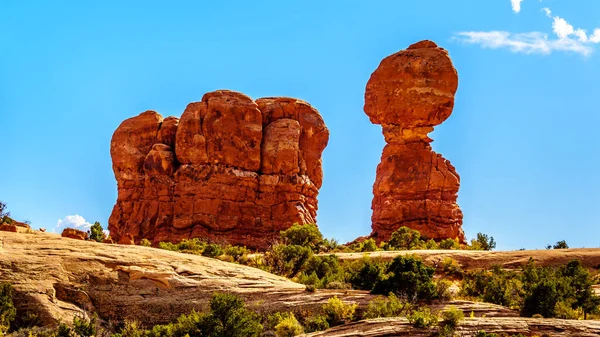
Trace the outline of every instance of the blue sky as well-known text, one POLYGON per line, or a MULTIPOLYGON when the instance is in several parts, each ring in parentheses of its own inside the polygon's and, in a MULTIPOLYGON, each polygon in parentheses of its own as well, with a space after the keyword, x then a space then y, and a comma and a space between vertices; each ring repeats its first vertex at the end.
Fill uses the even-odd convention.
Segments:
POLYGON ((538 248, 565 238, 571 246, 600 247, 600 140, 595 129, 600 121, 597 99, 600 91, 600 11, 600 1, 593 0, 319 1, 286 2, 282 1, 27 1, 0 1, 0 135, 3 144, 0 168, 0 197, 18 220, 29 219, 35 227, 53 228, 99 221, 105 226, 117 196, 109 152, 110 137, 121 121, 148 109, 179 117, 188 102, 199 100, 205 92, 220 89, 238 90, 256 98, 266 96, 291 96, 306 100, 321 112, 332 134, 323 156, 325 178, 319 199, 319 226, 325 235, 345 242, 370 232, 372 185, 384 143, 380 126, 371 124, 362 110, 365 84, 381 59, 419 40, 431 39, 448 50, 460 75, 454 114, 432 134, 434 149, 450 160, 461 176, 459 203, 465 215, 463 227, 469 238, 482 231, 495 237, 500 249, 538 248))

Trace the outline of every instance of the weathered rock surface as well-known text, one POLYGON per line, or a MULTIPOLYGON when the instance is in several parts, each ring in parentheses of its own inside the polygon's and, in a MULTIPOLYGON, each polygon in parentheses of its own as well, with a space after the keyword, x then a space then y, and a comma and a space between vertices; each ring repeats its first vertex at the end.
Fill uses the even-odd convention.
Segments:
POLYGON ((576 249, 540 250, 504 251, 481 251, 459 250, 421 250, 399 251, 387 251, 363 253, 337 253, 338 258, 343 261, 361 259, 366 255, 374 259, 380 259, 386 261, 391 260, 397 256, 412 255, 418 256, 427 264, 431 266, 441 266, 442 261, 447 258, 452 258, 460 265, 463 270, 490 270, 493 266, 498 265, 504 269, 519 269, 532 258, 538 266, 557 266, 564 265, 573 260, 580 260, 585 267, 592 269, 597 269, 600 264, 600 249, 594 248, 580 248, 576 249))
POLYGON ((423 236, 435 239, 456 238, 464 243, 464 234, 462 230, 462 213, 456 202, 460 179, 450 162, 432 150, 428 133, 450 116, 454 105, 454 96, 458 86, 458 76, 446 51, 430 41, 422 41, 384 59, 372 75, 366 86, 364 111, 373 123, 382 125, 386 143, 373 187, 374 198, 372 204, 372 236, 379 241, 388 240, 393 232, 403 226, 419 230, 423 236))
POLYGON ((87 240, 88 238, 88 234, 87 232, 71 228, 66 228, 62 231, 61 235, 62 237, 80 240, 87 240))
POLYGON ((118 185, 118 199, 109 220, 109 229, 114 240, 121 243, 139 242, 143 237, 154 242, 173 241, 198 237, 261 249, 267 248, 278 233, 296 223, 304 224, 316 222, 317 196, 322 183, 321 155, 328 141, 329 133, 318 111, 305 102, 291 98, 262 98, 255 101, 241 93, 221 90, 205 94, 201 102, 190 103, 179 119, 172 117, 165 118, 153 111, 147 111, 122 123, 114 133, 111 143, 111 153, 115 175, 118 185))
POLYGON ((16 302, 19 310, 27 309, 37 313, 44 324, 55 324, 59 321, 71 322, 74 315, 83 315, 96 312, 103 321, 121 322, 130 317, 145 325, 166 323, 193 309, 200 310, 205 309, 212 294, 217 291, 234 293, 244 298, 249 306, 259 311, 294 310, 304 308, 315 308, 326 302, 331 296, 337 295, 349 302, 365 303, 373 297, 364 292, 327 291, 312 293, 306 292, 304 286, 258 269, 204 257, 139 246, 119 245, 110 245, 88 241, 72 240, 48 233, 24 234, 0 232, 0 242, 4 243, 0 251, 0 282, 12 283, 16 291, 16 302))
MULTIPOLYGON (((552 319, 538 319, 514 317, 492 318, 467 318, 456 328, 456 336, 473 336, 481 330, 491 333, 512 335, 521 333, 526 336, 536 336, 547 335, 553 337, 592 337, 600 335, 600 321, 587 321, 552 319)), ((342 337, 361 336, 369 337, 398 336, 428 337, 432 336, 436 329, 416 329, 404 318, 381 318, 379 319, 366 320, 337 327, 321 332, 312 333, 304 336, 342 337)))

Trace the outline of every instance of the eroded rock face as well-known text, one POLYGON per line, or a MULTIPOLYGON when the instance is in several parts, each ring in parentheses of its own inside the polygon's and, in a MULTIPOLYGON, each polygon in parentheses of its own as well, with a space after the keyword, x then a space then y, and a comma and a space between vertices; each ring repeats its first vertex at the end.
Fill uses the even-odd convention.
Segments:
POLYGON ((430 41, 422 41, 384 59, 372 75, 366 86, 364 111, 373 123, 382 125, 386 143, 373 188, 374 197, 372 205, 372 236, 379 241, 388 240, 393 232, 403 226, 418 230, 426 237, 436 239, 457 238, 464 243, 464 234, 462 230, 462 213, 456 202, 460 179, 450 162, 432 150, 428 133, 450 116, 454 105, 454 96, 458 86, 458 76, 446 51, 430 41))
POLYGON ((280 231, 288 228, 294 223, 316 223, 317 195, 322 182, 321 154, 328 142, 329 133, 318 111, 305 102, 291 98, 264 98, 254 101, 246 95, 231 91, 221 90, 205 94, 201 102, 189 103, 179 120, 173 116, 163 119, 157 112, 147 111, 122 123, 114 133, 111 143, 113 167, 118 184, 118 199, 109 220, 109 228, 112 238, 121 243, 139 242, 143 237, 155 242, 166 241, 176 242, 184 239, 198 237, 261 249, 267 248, 280 231))

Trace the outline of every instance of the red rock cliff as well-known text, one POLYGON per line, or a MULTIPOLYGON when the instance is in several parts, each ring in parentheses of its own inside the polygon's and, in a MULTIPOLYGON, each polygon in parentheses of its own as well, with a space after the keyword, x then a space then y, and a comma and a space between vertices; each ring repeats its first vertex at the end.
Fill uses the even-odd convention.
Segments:
POLYGON ((203 238, 264 249, 279 235, 279 231, 289 228, 294 223, 316 223, 317 196, 322 180, 321 154, 328 142, 329 133, 318 111, 305 102, 291 98, 262 98, 255 101, 241 93, 221 90, 205 94, 201 102, 190 103, 180 118, 170 117, 163 119, 161 115, 153 111, 147 111, 125 121, 116 129, 111 142, 113 168, 118 185, 118 199, 109 220, 109 229, 114 240, 123 243, 148 239, 153 242, 168 241, 176 242, 188 238, 203 238))
POLYGON ((462 213, 456 202, 460 179, 450 162, 432 150, 428 133, 449 117, 453 110, 455 93, 458 86, 458 76, 446 51, 430 41, 422 41, 384 59, 372 75, 366 86, 364 111, 373 123, 382 125, 386 143, 373 187, 374 198, 372 204, 372 234, 378 241, 387 240, 394 231, 403 226, 418 230, 426 237, 436 239, 457 238, 464 243, 464 234, 462 230, 462 213))

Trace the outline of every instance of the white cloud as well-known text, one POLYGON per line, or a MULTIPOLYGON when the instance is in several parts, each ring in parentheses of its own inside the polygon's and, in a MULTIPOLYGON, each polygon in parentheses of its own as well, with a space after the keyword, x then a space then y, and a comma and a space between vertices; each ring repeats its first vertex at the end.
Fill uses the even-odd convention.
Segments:
POLYGON ((565 38, 574 33, 574 29, 573 26, 568 23, 564 19, 557 16, 554 19, 553 25, 552 25, 554 33, 561 39, 565 38))
POLYGON ((511 0, 512 8, 515 13, 519 13, 521 10, 521 2, 524 0, 511 0))
POLYGON ((545 7, 547 8, 543 8, 542 11, 544 12, 547 17, 552 17, 552 12, 549 8, 545 7))
MULTIPOLYGON (((456 38, 465 43, 474 44, 478 44, 485 48, 497 49, 502 48, 507 48, 514 52, 519 52, 529 54, 535 53, 548 54, 554 51, 562 51, 575 52, 587 56, 593 52, 593 48, 592 43, 600 43, 600 28, 595 29, 592 35, 588 36, 587 31, 580 28, 575 28, 563 18, 556 16, 552 17, 552 11, 548 8, 543 8, 542 10, 546 16, 553 19, 552 30, 557 38, 549 38, 547 33, 537 31, 524 33, 513 33, 505 31, 478 31, 462 32, 457 34, 456 38)), ((512 1, 515 12, 520 12, 520 1, 512 1)))
POLYGON ((519 52, 529 54, 535 53, 548 54, 555 50, 576 52, 584 55, 588 55, 593 51, 590 46, 570 38, 558 39, 549 39, 546 33, 535 32, 516 34, 504 31, 492 31, 490 32, 463 32, 458 34, 458 38, 463 42, 473 44, 478 44, 485 48, 496 49, 503 48, 507 48, 514 52, 519 52))
POLYGON ((593 43, 600 43, 600 28, 596 28, 598 29, 595 29, 592 35, 590 36, 589 41, 593 43))
POLYGON ((53 230, 53 232, 61 233, 63 229, 68 228, 73 228, 86 231, 93 225, 85 220, 86 219, 76 213, 75 215, 68 215, 63 219, 59 219, 56 226, 53 230))

